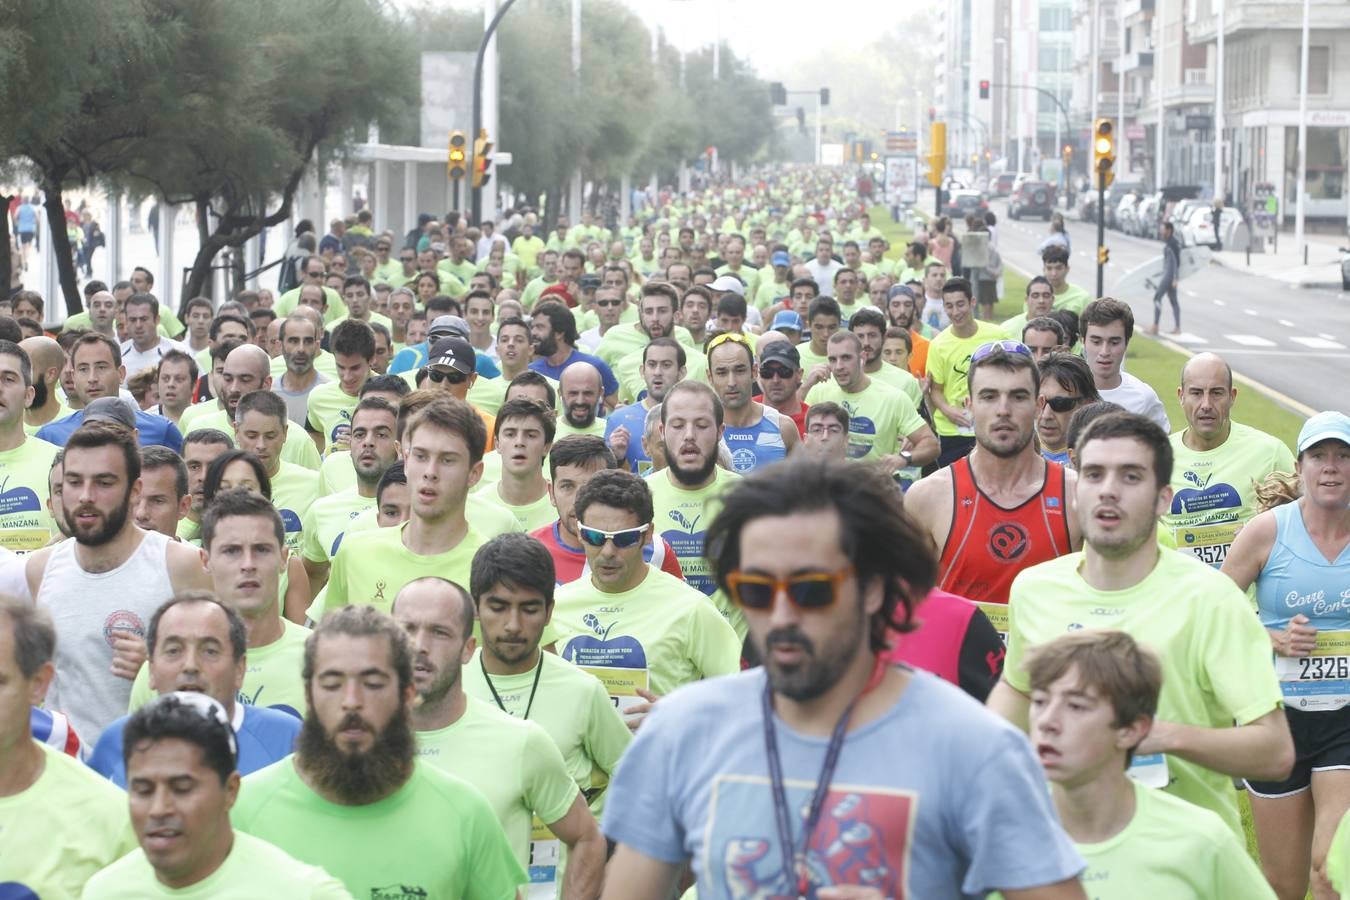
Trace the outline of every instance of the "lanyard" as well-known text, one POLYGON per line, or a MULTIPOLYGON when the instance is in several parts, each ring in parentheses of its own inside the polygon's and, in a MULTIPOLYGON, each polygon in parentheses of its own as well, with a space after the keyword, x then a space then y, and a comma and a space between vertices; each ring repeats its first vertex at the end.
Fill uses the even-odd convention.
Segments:
MULTIPOLYGON (((536 667, 532 686, 523 718, 528 720, 529 716, 542 673, 543 655, 541 651, 539 662, 536 667)), ((491 677, 487 672, 480 652, 480 665, 484 677, 496 703, 503 712, 507 712, 502 700, 495 688, 491 677)))
POLYGON ((765 742, 783 870, 789 889, 794 887, 799 898, 805 898, 810 887, 810 875, 805 863, 805 856, 822 811, 843 745, 849 721, 859 699, 879 684, 886 671, 885 662, 878 656, 872 675, 862 692, 850 702, 833 729, 804 824, 802 846, 797 850, 792 837, 791 819, 773 719, 773 688, 767 677, 762 702, 765 742))

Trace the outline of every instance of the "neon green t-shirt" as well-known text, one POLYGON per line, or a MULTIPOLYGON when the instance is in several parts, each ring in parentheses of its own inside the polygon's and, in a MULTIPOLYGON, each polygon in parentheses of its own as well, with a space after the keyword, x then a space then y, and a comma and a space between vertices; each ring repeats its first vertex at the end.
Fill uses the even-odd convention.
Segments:
POLYGON ((1221 566, 1237 533, 1257 512, 1256 485, 1273 471, 1294 472, 1295 461, 1291 450, 1279 439, 1243 424, 1232 422, 1229 438, 1215 450, 1191 451, 1184 442, 1185 429, 1170 436, 1175 460, 1171 482, 1174 494, 1170 509, 1160 519, 1163 528, 1172 534, 1176 547, 1217 568, 1221 566))
POLYGON ((1079 316, 1087 304, 1095 298, 1084 289, 1075 285, 1066 283, 1063 290, 1055 294, 1053 302, 1053 309, 1066 309, 1079 316))
POLYGON ((452 275, 458 283, 466 286, 478 270, 475 264, 466 258, 456 263, 449 257, 445 257, 438 262, 437 267, 440 273, 452 275))
POLYGON ((741 640, 707 597, 670 575, 648 565, 645 578, 634 590, 618 593, 603 593, 586 577, 557 588, 552 623, 559 655, 599 678, 620 710, 645 702, 635 692, 640 687, 662 696, 689 682, 739 671, 741 640))
MULTIPOLYGON (((316 471, 321 467, 321 458, 313 441, 301 427, 288 420, 286 432, 281 454, 282 461, 316 471)), ((198 407, 194 406, 185 411, 183 418, 184 426, 180 429, 185 437, 194 431, 211 428, 221 430, 235 441, 235 430, 226 411, 216 406, 214 410, 198 414, 189 421, 188 412, 198 407)))
MULTIPOLYGON (((942 385, 947 404, 960 409, 969 393, 967 377, 972 355, 982 344, 1005 339, 1005 334, 1001 326, 988 321, 977 321, 975 333, 970 337, 959 337, 949 326, 932 339, 928 351, 926 373, 934 383, 942 385)), ((959 428, 935 404, 932 413, 935 433, 940 436, 973 435, 973 428, 959 428)))
MULTIPOLYGON (((625 357, 646 347, 651 338, 635 324, 625 324, 621 323, 606 332, 594 354, 613 368, 625 357)), ((674 329, 673 337, 687 348, 693 348, 693 339, 688 329, 677 325, 674 329)), ((634 311, 634 321, 636 321, 636 311, 634 311)))
POLYGON ((1000 327, 1004 330, 1006 337, 1011 340, 1022 341, 1023 331, 1028 320, 1026 312, 1025 311, 1000 323, 1000 327))
POLYGON ((79 761, 41 743, 45 766, 35 782, 18 794, 0 798, 0 885, 17 886, 14 897, 35 896, 47 900, 77 900, 88 878, 139 846, 130 824, 125 793, 79 761))
POLYGON ((923 402, 923 396, 920 382, 906 369, 902 369, 891 364, 883 361, 876 372, 865 373, 871 378, 900 390, 910 399, 917 411, 923 402))
MULTIPOLYGON (((331 381, 337 381, 336 359, 334 355, 328 351, 319 349, 313 359, 313 369, 331 381)), ((279 381, 287 370, 284 354, 271 359, 270 366, 270 371, 275 383, 279 381)))
POLYGON ((182 889, 169 888, 158 880, 155 870, 141 849, 137 849, 96 875, 86 886, 82 900, 254 900, 261 897, 284 897, 288 900, 351 900, 351 895, 344 885, 321 868, 301 863, 265 841, 237 831, 229 855, 215 871, 197 883, 182 889))
POLYGON ((375 499, 360 496, 354 487, 338 493, 320 497, 314 501, 303 518, 303 535, 302 554, 305 559, 319 563, 330 561, 352 520, 361 512, 376 507, 375 499))
MULTIPOLYGON (((282 618, 283 634, 269 645, 248 648, 245 659, 246 668, 242 686, 236 695, 236 701, 246 705, 272 708, 302 718, 307 708, 301 672, 305 642, 311 633, 309 629, 282 618)), ((133 682, 127 712, 134 712, 157 696, 149 681, 149 662, 142 664, 133 682)))
POLYGON ((870 382, 864 390, 852 393, 846 392, 833 380, 819 383, 812 388, 807 397, 808 404, 832 401, 843 407, 850 415, 847 455, 851 460, 871 460, 895 453, 901 439, 923 426, 924 422, 908 395, 901 390, 870 376, 870 382))
POLYGON ((59 400, 58 401, 58 407, 56 415, 49 422, 42 425, 30 425, 25 422, 24 427, 25 435, 31 438, 35 436, 40 429, 51 422, 58 421, 71 415, 75 411, 59 400))
POLYGON ((545 249, 544 241, 534 234, 528 237, 521 235, 512 242, 512 250, 520 259, 522 263, 527 269, 532 270, 536 269, 537 258, 545 249))
POLYGON ((464 714, 447 728, 417 732, 418 754, 420 761, 466 781, 481 792, 493 810, 519 863, 529 865, 532 822, 536 814, 544 824, 556 822, 565 816, 578 795, 578 787, 569 774, 557 746, 538 724, 514 718, 498 709, 491 703, 467 696, 464 714))
MULTIPOLYGON (((638 349, 622 358, 612 371, 620 384, 620 402, 625 405, 636 401, 644 396, 647 388, 642 372, 642 349, 638 349)), ((686 348, 686 379, 707 383, 707 357, 699 351, 686 348)))
POLYGON ((410 582, 424 576, 437 576, 468 587, 473 554, 487 539, 471 525, 457 546, 444 553, 425 555, 414 554, 402 543, 406 522, 396 528, 379 528, 357 540, 344 540, 332 560, 325 605, 316 621, 325 613, 347 605, 364 603, 388 613, 399 590, 410 582))
POLYGON ((1080 878, 1094 900, 1135 900, 1139 898, 1222 898, 1234 900, 1272 900, 1275 896, 1256 863, 1247 855, 1245 847, 1215 814, 1164 792, 1134 782, 1137 810, 1124 830, 1104 842, 1074 845, 1088 865, 1080 878))
POLYGON ((542 667, 536 689, 534 670, 516 675, 486 675, 481 664, 482 648, 461 671, 465 693, 487 703, 500 702, 506 712, 518 718, 528 718, 542 727, 558 747, 571 778, 586 796, 593 812, 600 812, 603 788, 633 737, 600 680, 554 653, 541 652, 542 667))
POLYGON ((1332 886, 1338 893, 1341 900, 1350 900, 1350 813, 1341 819, 1327 853, 1326 862, 1327 876, 1332 886))
POLYGON ((295 756, 291 756, 246 777, 231 816, 235 829, 265 840, 301 862, 319 866, 340 880, 355 898, 386 897, 391 889, 402 891, 398 896, 476 900, 509 900, 527 879, 483 794, 460 779, 418 762, 406 783, 385 799, 365 805, 339 805, 325 800, 306 785, 295 770, 295 756))
POLYGON ((307 398, 308 427, 322 435, 325 453, 335 447, 346 448, 350 440, 351 416, 360 399, 343 393, 339 382, 329 382, 315 386, 307 398))
POLYGON ((11 450, 0 452, 0 547, 19 553, 27 553, 42 548, 56 532, 56 524, 46 506, 49 494, 49 475, 52 461, 59 447, 34 437, 25 437, 22 444, 11 450))
POLYGON ((303 546, 304 534, 304 518, 311 506, 319 496, 319 481, 317 472, 283 460, 277 473, 271 477, 272 502, 282 517, 287 546, 292 553, 300 553, 303 546))
POLYGON ((324 497, 341 492, 355 489, 358 481, 349 450, 333 450, 323 457, 319 470, 320 476, 320 494, 324 497))
MULTIPOLYGON (((327 300, 327 305, 324 315, 325 328, 330 328, 332 323, 348 315, 348 311, 345 302, 339 292, 324 285, 323 290, 327 300)), ((289 315, 299 303, 301 287, 296 287, 287 291, 277 298, 273 307, 278 317, 283 318, 289 315)))
MULTIPOLYGON (((668 542, 679 560, 685 581, 691 586, 708 596, 713 595, 716 588, 710 563, 704 556, 704 546, 707 528, 716 514, 719 498, 739 482, 740 476, 719 466, 714 469, 714 480, 704 488, 690 489, 678 483, 668 469, 657 470, 645 477, 652 494, 654 514, 654 531, 668 542)), ((739 612, 728 604, 718 606, 725 614, 734 613, 736 621, 740 620, 739 612)))
MULTIPOLYGON (((1159 719, 1206 728, 1225 728, 1248 724, 1283 706, 1282 696, 1270 660, 1270 641, 1246 598, 1227 577, 1187 556, 1159 550, 1159 560, 1145 580, 1122 591, 1101 591, 1089 585, 1080 574, 1083 552, 1071 553, 1020 572, 1011 587, 1008 607, 1009 625, 1004 677, 1015 690, 1031 692, 1023 662, 1028 650, 1073 629, 1104 628, 1125 631, 1159 655, 1164 675, 1157 715, 1159 719)), ((1175 756, 1167 756, 1168 792, 1219 814, 1236 833, 1242 836, 1232 779, 1175 756)))
MULTIPOLYGON (((522 505, 511 505, 501 498, 499 490, 500 481, 489 497, 495 496, 496 501, 506 510, 514 516, 521 530, 528 533, 552 522, 557 518, 557 512, 551 501, 547 489, 538 500, 522 505)), ((601 422, 603 435, 603 420, 596 420, 601 422)))
POLYGON ((573 425, 563 414, 556 419, 555 441, 571 435, 586 435, 604 437, 606 428, 606 424, 603 418, 597 417, 587 428, 579 428, 573 425))
MULTIPOLYGON (((730 274, 739 278, 744 283, 744 297, 754 297, 760 282, 761 271, 752 267, 744 261, 739 269, 733 271, 727 263, 719 267, 715 271, 718 276, 730 274)), ((771 268, 767 273, 771 279, 773 275, 771 268)))
POLYGON ((818 365, 828 365, 828 359, 826 353, 816 354, 813 350, 810 341, 805 341, 797 345, 801 366, 803 373, 809 373, 811 369, 818 365))

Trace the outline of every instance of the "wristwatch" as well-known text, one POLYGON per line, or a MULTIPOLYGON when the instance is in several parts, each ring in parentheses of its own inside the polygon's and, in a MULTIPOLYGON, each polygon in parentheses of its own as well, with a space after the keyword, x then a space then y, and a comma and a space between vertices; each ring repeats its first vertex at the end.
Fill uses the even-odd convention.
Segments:
POLYGON ((911 451, 907 450, 901 450, 898 455, 904 459, 907 465, 913 465, 913 455, 911 451))

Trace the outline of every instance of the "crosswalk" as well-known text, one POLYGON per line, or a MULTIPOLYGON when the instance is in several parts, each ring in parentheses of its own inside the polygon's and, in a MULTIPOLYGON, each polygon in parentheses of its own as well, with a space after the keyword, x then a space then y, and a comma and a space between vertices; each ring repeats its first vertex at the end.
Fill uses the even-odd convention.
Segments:
POLYGON ((1263 352, 1271 354, 1307 355, 1308 351, 1335 352, 1347 350, 1347 345, 1331 335, 1321 334, 1316 336, 1271 334, 1263 335, 1236 333, 1219 335, 1211 338, 1188 332, 1167 336, 1170 341, 1187 347, 1209 349, 1218 352, 1263 352))

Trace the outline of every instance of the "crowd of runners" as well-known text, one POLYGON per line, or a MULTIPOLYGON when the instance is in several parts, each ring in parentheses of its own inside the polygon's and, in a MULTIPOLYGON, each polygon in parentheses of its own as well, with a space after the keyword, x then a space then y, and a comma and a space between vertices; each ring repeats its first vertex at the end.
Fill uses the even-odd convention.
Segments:
POLYGON ((380 223, 366 210, 318 230, 301 223, 276 287, 164 305, 146 267, 115 283, 84 282, 84 311, 55 325, 57 299, 21 289, 0 303, 0 898, 90 898, 718 898, 1255 898, 1350 897, 1350 417, 1329 411, 1307 418, 1294 447, 1245 423, 1231 367, 1212 352, 1190 357, 1171 383, 1150 385, 1127 371, 1132 307, 1074 285, 1065 246, 1047 244, 1016 317, 992 318, 1000 272, 962 266, 961 235, 996 249, 998 220, 935 221, 894 247, 873 222, 847 169, 763 169, 683 195, 661 192, 626 222, 543 220, 526 208, 477 224, 459 214, 380 223), (1157 391, 1175 391, 1184 420, 1170 420, 1157 391), (1246 841, 1239 807, 1250 806, 1254 848, 1246 841))

